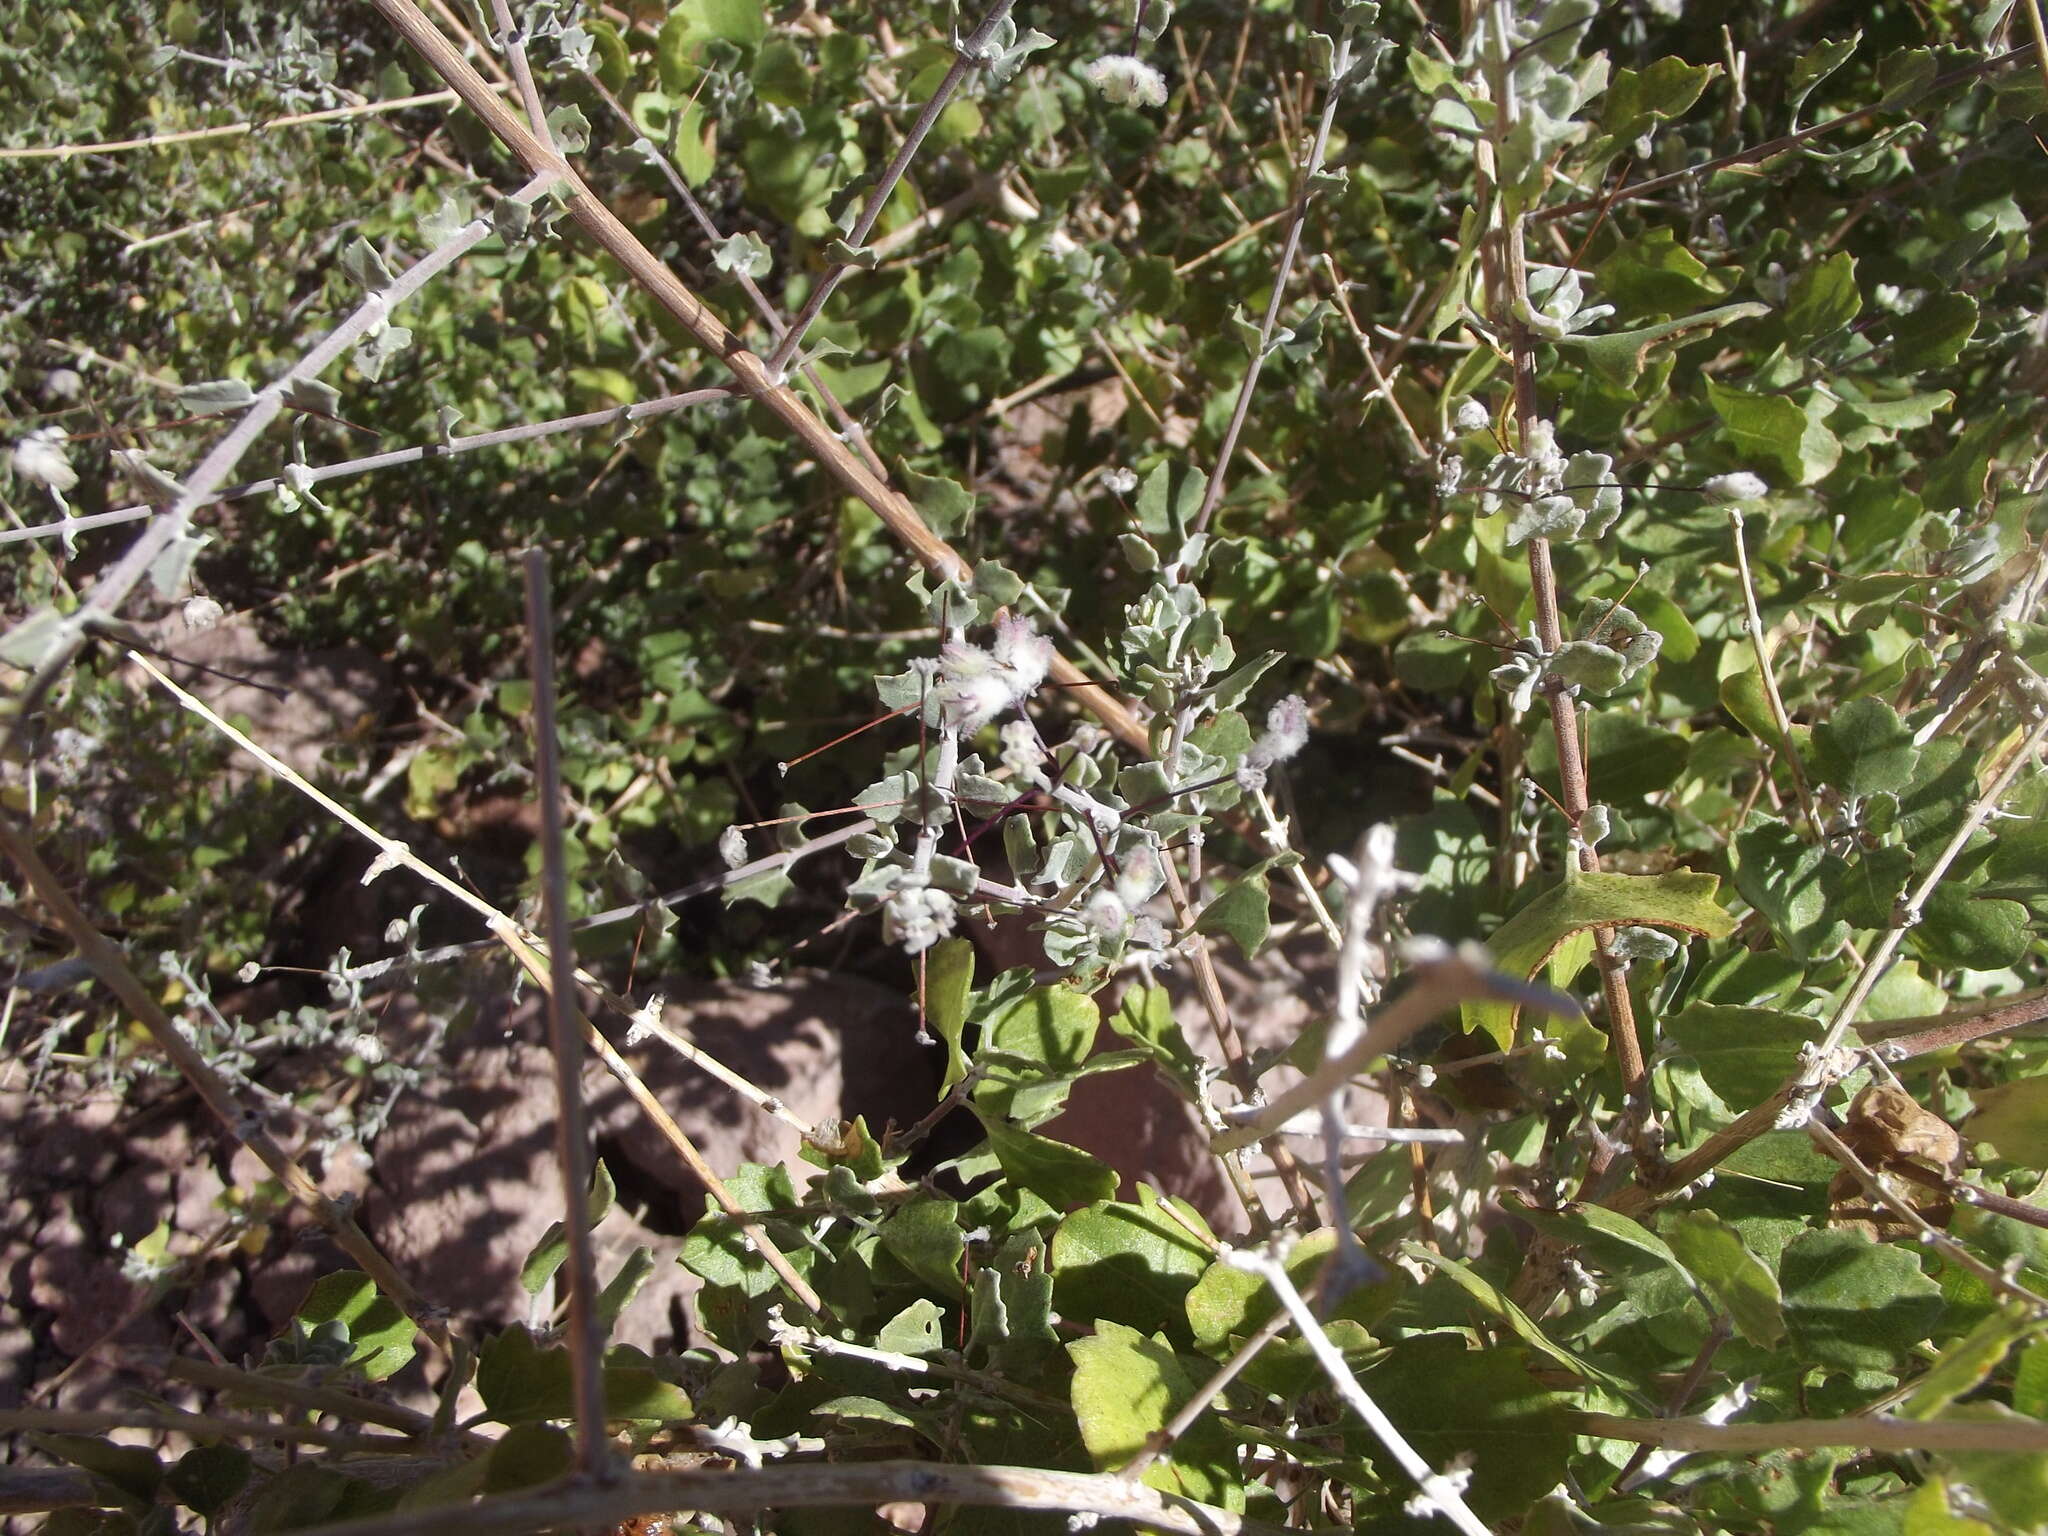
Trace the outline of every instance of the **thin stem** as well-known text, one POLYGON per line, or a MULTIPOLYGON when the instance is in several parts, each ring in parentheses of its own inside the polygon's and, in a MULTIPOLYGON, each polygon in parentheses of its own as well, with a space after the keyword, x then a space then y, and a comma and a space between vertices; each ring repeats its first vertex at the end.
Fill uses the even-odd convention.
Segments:
POLYGON ((1912 1420, 1883 1417, 1717 1424, 1703 1419, 1634 1419, 1589 1412, 1570 1415, 1578 1432, 1592 1437, 1650 1444, 1674 1451, 1729 1453, 1844 1447, 1890 1452, 1996 1451, 2023 1454, 2048 1454, 2048 1425, 2025 1419, 1912 1420))
POLYGON ((1338 1394, 1354 1410, 1420 1490, 1420 1500, 1429 1512, 1442 1514, 1466 1536, 1491 1536, 1487 1526, 1465 1505, 1456 1478, 1434 1472, 1363 1388, 1340 1352, 1329 1339, 1279 1260, 1262 1253, 1241 1249, 1226 1258, 1231 1265, 1262 1276, 1275 1293, 1338 1394))
MULTIPOLYGON (((1529 312, 1524 217, 1518 210, 1508 217, 1507 201, 1493 182, 1502 146, 1519 121, 1519 106, 1504 50, 1510 7, 1497 3, 1490 7, 1488 64, 1496 107, 1493 135, 1478 158, 1483 200, 1494 227, 1485 252, 1485 268, 1496 324, 1508 340, 1514 380, 1514 400, 1521 450, 1527 452, 1538 417, 1535 340, 1518 316, 1529 312)), ((1647 1069, 1635 1022, 1624 964, 1616 953, 1612 926, 1594 928, 1597 966, 1617 1063, 1634 1121, 1645 1125, 1649 1114, 1647 1069)), ((1591 802, 1583 742, 1577 715, 1560 679, 1551 676, 1543 687, 1557 749, 1563 813, 1574 834, 1591 802)), ((1548 539, 1534 538, 1526 546, 1538 640, 1547 654, 1557 651, 1564 638, 1557 585, 1548 539)), ((1596 849, 1575 838, 1576 858, 1581 870, 1592 874, 1601 868, 1596 849)))
MULTIPOLYGON (((1288 1536, 1280 1527, 1109 1474, 1081 1474, 1026 1467, 896 1460, 632 1474, 602 1488, 578 1482, 463 1505, 460 1524, 465 1536, 516 1536, 536 1530, 615 1523, 636 1514, 687 1510, 754 1517, 769 1508, 873 1507, 895 1501, 1092 1514, 1179 1536, 1288 1536)), ((424 1508, 324 1525, 321 1536, 442 1536, 451 1526, 447 1508, 424 1508)))
POLYGON ((208 140, 256 134, 281 128, 332 122, 423 107, 452 105, 458 100, 453 92, 445 90, 386 100, 282 116, 261 121, 247 121, 116 141, 63 145, 0 149, 0 161, 58 159, 116 154, 134 150, 155 150, 208 140))
MULTIPOLYGON (((387 468, 448 457, 469 451, 535 440, 562 433, 635 423, 698 405, 738 398, 736 391, 725 385, 683 392, 636 403, 399 449, 320 466, 304 466, 298 478, 302 484, 312 485, 387 468)), ((0 545, 141 520, 156 510, 151 504, 138 505, 22 528, 0 530, 0 545)), ((287 484, 283 477, 270 477, 218 489, 195 503, 195 508, 274 492, 287 484)))
MULTIPOLYGON (((574 933, 674 909, 690 899, 717 892, 742 881, 789 867, 801 859, 842 844, 876 826, 872 819, 863 819, 808 841, 796 848, 781 851, 640 902, 619 906, 578 919, 570 925, 574 933)), ((445 963, 501 946, 501 940, 494 936, 364 963, 336 973, 348 981, 365 981, 396 971, 410 972, 423 967, 445 963)), ((645 1020, 646 1032, 666 1041, 671 1033, 653 1020, 645 1020)), ((644 1010, 626 1010, 640 1026, 644 1010)), ((751 1097, 767 1097, 750 1085, 744 1090, 751 1097)), ((695 1048, 678 1046, 679 1052, 688 1056, 695 1048)))
POLYGON ((544 144, 553 147, 552 135, 546 121, 546 111, 531 69, 525 46, 525 37, 512 16, 508 0, 491 0, 493 19, 498 29, 495 41, 507 58, 509 69, 534 133, 544 144))
MULTIPOLYGON (((954 61, 872 189, 844 243, 856 251, 865 244, 887 202, 941 114, 967 75, 982 64, 984 53, 1014 5, 1014 0, 997 0, 973 32, 957 44, 954 61)), ((766 363, 769 376, 779 381, 806 333, 842 279, 854 268, 852 263, 838 262, 826 271, 766 363)))
POLYGON ((1762 683, 1779 737, 1779 751, 1791 775, 1800 805, 1808 823, 1818 835, 1822 829, 1797 752, 1793 748, 1789 715, 1784 704, 1765 643, 1765 632, 1747 552, 1743 514, 1739 507, 1729 507, 1729 512, 1739 579, 1745 605, 1746 623, 1762 683))
POLYGON ((1959 1013, 1867 1022, 1856 1026, 1858 1035, 1889 1063, 1905 1060, 2048 1021, 2048 988, 2021 997, 1959 1013))
POLYGON ((1254 347, 1199 510, 1190 523, 1189 532, 1205 532, 1223 496, 1233 459, 1286 298, 1314 190, 1314 180, 1322 167, 1343 89, 1344 77, 1353 62, 1354 31, 1347 26, 1339 31, 1334 43, 1332 78, 1325 83, 1323 109, 1310 145, 1297 172, 1299 178, 1292 218, 1285 233, 1278 269, 1254 347))
POLYGON ((229 1437, 251 1440, 311 1444, 338 1451, 418 1454, 419 1443, 407 1435, 370 1436, 314 1426, 171 1410, 146 1411, 22 1410, 0 1410, 0 1432, 14 1433, 40 1431, 54 1433, 99 1434, 116 1430, 137 1430, 180 1434, 207 1439, 229 1437))
MULTIPOLYGON (((597 1281, 587 1213, 592 1174, 582 1088, 582 1023, 574 981, 576 966, 567 910, 568 884, 554 664, 554 628, 545 552, 531 548, 523 557, 536 756, 535 779, 540 815, 540 844, 550 982, 546 1003, 557 1095, 556 1156, 563 1184, 570 1349, 578 1466, 583 1475, 602 1479, 608 1464, 602 1371, 603 1327, 597 1308, 597 1281)), ((515 74, 524 66, 523 48, 513 50, 515 74)), ((497 0, 502 25, 510 26, 504 0, 497 0)))

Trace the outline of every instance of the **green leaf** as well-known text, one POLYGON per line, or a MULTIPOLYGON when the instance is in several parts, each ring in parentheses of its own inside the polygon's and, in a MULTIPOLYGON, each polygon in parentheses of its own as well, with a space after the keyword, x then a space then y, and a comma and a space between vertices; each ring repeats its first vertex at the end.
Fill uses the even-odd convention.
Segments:
POLYGON ((651 1251, 646 1246, 635 1246, 628 1253, 611 1280, 601 1290, 597 1299, 596 1311, 603 1330, 607 1336, 653 1270, 654 1263, 651 1251))
POLYGON ((1858 850, 1851 861, 1830 857, 1823 870, 1824 891, 1834 911, 1854 927, 1873 929, 1891 927, 1897 903, 1911 877, 1914 859, 1910 849, 1895 845, 1858 850))
POLYGON ((554 1425, 536 1422, 515 1423, 487 1452, 487 1469, 482 1489, 489 1493, 507 1493, 544 1484, 568 1473, 575 1461, 574 1443, 565 1431, 554 1425))
POLYGON ((1847 252, 1838 252, 1804 268, 1790 285, 1785 321, 1789 339, 1796 343, 1810 342, 1832 334, 1846 327, 1861 310, 1862 300, 1855 276, 1855 258, 1847 252))
POLYGON ((343 272, 356 286, 368 293, 381 292, 391 287, 396 280, 379 252, 364 238, 358 237, 343 249, 340 261, 343 272))
POLYGON ((1888 702, 1868 695, 1843 704, 1814 725, 1808 761, 1819 781, 1850 797, 1862 798, 1874 793, 1900 791, 1912 782, 1919 755, 1912 733, 1888 702))
POLYGON ((1154 538, 1168 540, 1175 551, 1186 538, 1187 528, 1199 509, 1207 488, 1207 478, 1201 471, 1183 463, 1167 462, 1159 465, 1146 476, 1138 491, 1136 507, 1142 532, 1154 538))
POLYGON ((956 1299, 965 1294, 962 1273, 965 1245, 958 1223, 958 1205, 950 1200, 916 1199, 896 1212, 881 1227, 881 1246, 904 1267, 941 1295, 956 1299))
POLYGON ((944 1312, 931 1298, 920 1297, 882 1326, 875 1337, 875 1347, 890 1352, 920 1357, 936 1354, 945 1346, 941 1326, 944 1312))
POLYGON ((1839 1229, 1804 1233, 1786 1247, 1779 1263, 1779 1279, 1790 1337, 1803 1360, 1846 1369, 1887 1370, 1931 1333, 1946 1308, 1940 1287, 1920 1270, 1916 1250, 1904 1246, 1880 1244, 1856 1230, 1839 1229))
MULTIPOLYGON (((1185 1298, 1185 1313, 1197 1347, 1209 1354, 1224 1354, 1232 1340, 1252 1333, 1274 1314, 1280 1303, 1263 1277, 1219 1260, 1209 1265, 1185 1298)), ((1406 1277, 1390 1270, 1387 1279, 1353 1288, 1326 1321, 1343 1320, 1369 1326, 1384 1316, 1407 1285, 1406 1277)), ((1301 1238, 1287 1253, 1285 1269, 1297 1288, 1306 1289, 1318 1275, 1336 1247, 1337 1233, 1324 1227, 1301 1238)))
POLYGON ((1693 1210, 1664 1221, 1663 1233, 1682 1262, 1732 1320, 1744 1338, 1760 1348, 1773 1349, 1784 1339, 1786 1330, 1779 1283, 1768 1267, 1752 1252, 1736 1229, 1710 1210, 1693 1210))
POLYGON ((1126 987, 1116 1012, 1107 1020, 1113 1033, 1142 1045, 1160 1068, 1193 1096, 1206 1063, 1188 1042, 1175 1014, 1172 994, 1156 984, 1126 987))
POLYGON ((1192 1235, 1184 1221, 1201 1230, 1201 1219, 1179 1202, 1174 1202, 1183 1222, 1158 1210, 1159 1199, 1141 1186, 1141 1204, 1106 1200, 1066 1217, 1054 1234, 1050 1252, 1055 1304, 1061 1315, 1077 1318, 1105 1318, 1143 1329, 1165 1329, 1178 1336, 1187 1326, 1184 1299, 1210 1264, 1212 1251, 1192 1235))
POLYGON ((1960 1512, 1965 1499, 1975 1500, 1966 1490, 1952 1488, 1948 1479, 1937 1473, 1930 1473, 1908 1497, 1898 1536, 1997 1536, 1992 1526, 1960 1512))
POLYGON ((1821 420, 1832 404, 1816 392, 1805 409, 1786 396, 1752 394, 1722 385, 1710 378, 1706 382, 1707 398, 1724 426, 1724 436, 1740 457, 1774 468, 1782 479, 1794 485, 1809 485, 1825 477, 1841 458, 1841 444, 1821 420))
MULTIPOLYGON (((573 1417, 575 1410, 570 1359, 566 1345, 540 1346, 524 1325, 513 1325, 485 1343, 479 1353, 475 1386, 493 1422, 511 1424, 573 1417)), ((688 1397, 643 1365, 607 1364, 602 1371, 607 1418, 664 1422, 687 1421, 692 1415, 688 1397)))
POLYGON ((1596 1204, 1574 1201, 1555 1211, 1531 1205, 1525 1200, 1507 1202, 1506 1208, 1545 1234, 1582 1249, 1590 1263, 1610 1273, 1630 1273, 1656 1264, 1682 1271, 1679 1259, 1664 1239, 1629 1217, 1596 1204))
POLYGON ((1691 1060, 1713 1092, 1738 1113, 1768 1096, 1798 1069, 1801 1047, 1825 1034, 1825 1024, 1808 1016, 1761 1008, 1695 1003, 1662 1024, 1662 1043, 1691 1060))
POLYGON ((247 383, 238 379, 220 379, 182 387, 177 394, 179 410, 192 415, 209 415, 244 408, 254 402, 255 393, 247 383))
POLYGON ((1618 305, 1623 313, 1671 313, 1688 311, 1700 303, 1725 297, 1729 287, 1725 278, 1712 274, 1704 263, 1679 241, 1676 231, 1657 225, 1622 243, 1596 268, 1594 290, 1618 305))
POLYGON ((185 1453, 165 1475, 165 1484, 183 1504, 212 1521, 246 1486, 254 1469, 250 1452, 238 1446, 221 1444, 197 1447, 185 1453))
POLYGON ((1595 370, 1620 386, 1634 385, 1648 364, 1651 354, 1660 348, 1737 321, 1770 313, 1768 306, 1754 301, 1722 306, 1681 318, 1629 330, 1600 334, 1576 333, 1554 339, 1555 346, 1580 350, 1595 370))
POLYGON ((1005 1176, 1011 1183, 1038 1195, 1057 1210, 1113 1197, 1120 1182, 1118 1172, 1082 1149, 1009 1126, 1002 1121, 983 1116, 983 1126, 1005 1176))
POLYGON ((1641 70, 1617 69, 1601 101, 1600 122, 1604 132, 1620 143, 1629 143, 1647 133, 1658 124, 1683 115, 1693 106, 1704 89, 1721 71, 1717 64, 1692 65, 1677 57, 1662 57, 1641 70))
MULTIPOLYGON (((1492 935, 1489 945, 1498 969, 1519 979, 1532 979, 1573 934, 1608 925, 1642 925, 1713 938, 1725 937, 1734 930, 1734 919, 1714 902, 1718 878, 1684 870, 1653 876, 1606 874, 1575 875, 1534 899, 1492 935)), ((1513 1046, 1521 1004, 1488 1000, 1462 1004, 1463 1029, 1488 1034, 1502 1050, 1513 1046)))
POLYGON ((1585 1360, 1551 1339, 1525 1311, 1466 1263, 1438 1253, 1410 1239, 1399 1244, 1404 1255, 1449 1277, 1484 1313, 1501 1322, 1534 1351, 1574 1375, 1633 1402, 1638 1394, 1630 1384, 1585 1360))
POLYGON ((1205 905, 1196 922, 1196 930, 1202 934, 1228 936, 1246 959, 1254 958, 1265 943, 1271 927, 1267 877, 1262 873, 1246 873, 1205 905))
POLYGON ((2040 1325, 2027 1317, 2021 1309, 2009 1306, 1984 1317, 1967 1334, 1947 1346, 1931 1368, 1921 1377, 1901 1411, 1903 1417, 1918 1419, 1935 1418, 1967 1394, 1973 1392, 1997 1370, 2014 1346, 2040 1332, 2040 1325))
POLYGON ((294 1316, 309 1328, 334 1320, 345 1324, 353 1350, 348 1362, 372 1382, 386 1379, 412 1360, 415 1327, 394 1302, 379 1293, 370 1277, 356 1271, 337 1271, 317 1278, 294 1316))
MULTIPOLYGON (((521 1270, 521 1284, 529 1295, 535 1295, 548 1284, 567 1257, 568 1241, 563 1223, 557 1221, 551 1225, 529 1253, 521 1270)), ((591 1188, 586 1197, 585 1229, 594 1228, 609 1212, 616 1198, 616 1189, 606 1164, 600 1159, 594 1168, 591 1188)))
POLYGON ((2048 1076, 2030 1075, 2001 1084, 1969 1090, 1976 1109, 1960 1128, 1968 1139, 1992 1144, 2000 1157, 2036 1169, 2048 1169, 2048 1076))
POLYGON ((1068 1084, 1091 1054, 1100 1024, 1099 1008, 1089 996, 1066 986, 1038 987, 985 1021, 979 1061, 989 1075, 973 1092, 976 1105, 1028 1125, 1048 1117, 1064 1102, 1068 1084))
POLYGON ((1965 293, 1943 292, 1928 296, 1916 309, 1892 322, 1891 366, 1903 373, 1950 365, 1956 362, 1962 349, 1975 331, 1979 313, 1977 303, 1965 293))
POLYGON ((901 475, 908 494, 929 527, 941 538, 952 539, 963 530, 974 509, 976 497, 959 483, 945 477, 924 475, 904 465, 901 475))
MULTIPOLYGON (((1199 1389, 1207 1375, 1184 1368, 1163 1334, 1148 1336, 1114 1321, 1101 1320, 1094 1335, 1066 1345, 1074 1367, 1070 1393, 1082 1439, 1097 1471, 1107 1471, 1128 1462, 1199 1389)), ((1213 1416, 1204 1416, 1176 1441, 1169 1456, 1148 1467, 1142 1481, 1163 1491, 1235 1510, 1244 1509, 1244 1480, 1236 1465, 1236 1449, 1213 1416)))
POLYGON ((700 16, 703 29, 710 35, 743 45, 759 44, 767 35, 768 25, 765 7, 757 0, 691 0, 687 8, 700 16))
MULTIPOLYGON (((1509 1344, 1473 1349, 1457 1334, 1430 1333, 1402 1340, 1361 1379, 1364 1387, 1432 1469, 1469 1464, 1472 1478, 1464 1497, 1480 1520, 1493 1524, 1519 1520, 1531 1503, 1560 1483, 1575 1445, 1567 1396, 1538 1386, 1528 1352, 1509 1344)), ((1359 1426, 1347 1430, 1347 1441, 1378 1464, 1389 1485, 1405 1496, 1411 1487, 1408 1475, 1396 1467, 1376 1438, 1359 1426)))
POLYGON ((751 76, 756 95, 762 100, 787 108, 798 108, 811 105, 812 85, 810 69, 796 45, 787 38, 777 37, 768 41, 759 49, 751 76))
POLYGON ((45 1454, 86 1471, 119 1497, 119 1503, 146 1506, 152 1501, 166 1474, 156 1453, 145 1447, 117 1444, 107 1438, 29 1430, 26 1439, 45 1454))
POLYGON ((1821 849, 1808 844, 1781 822, 1767 819, 1739 833, 1733 843, 1736 889, 1770 923, 1773 932, 1790 956, 1801 963, 1833 953, 1848 936, 1848 925, 1832 912, 1822 878, 1825 856, 1821 849))
POLYGON ((2048 1339, 2038 1339, 2028 1345, 2021 1355, 2015 1371, 2011 1405, 2018 1411, 2036 1418, 2048 1418, 2048 1339))
POLYGON ((1817 86, 1851 57, 1860 44, 1862 33, 1858 30, 1845 37, 1825 40, 1793 61, 1787 83, 1788 103, 1794 115, 1817 86))
MULTIPOLYGON (((2009 1532, 2039 1532, 2048 1520, 2048 1456, 1994 1451, 1956 1450, 1943 1458, 1975 1497, 1971 1502, 1991 1515, 1994 1529, 2009 1532)), ((1962 1421, 2012 1423, 2018 1415, 1995 1401, 1956 1405, 1941 1416, 1944 1422, 1962 1421)))
POLYGON ((1911 945, 1921 957, 1934 965, 1974 970, 1996 970, 2014 964, 2026 954, 2031 938, 2027 908, 2017 901, 1973 896, 1965 889, 1949 883, 1935 888, 1921 909, 1920 921, 1910 932, 1911 945))
POLYGON ((974 973, 974 948, 966 938, 949 938, 926 952, 923 976, 923 999, 927 1024, 946 1045, 947 1063, 940 1089, 941 1098, 966 1076, 969 1066, 961 1045, 974 973))

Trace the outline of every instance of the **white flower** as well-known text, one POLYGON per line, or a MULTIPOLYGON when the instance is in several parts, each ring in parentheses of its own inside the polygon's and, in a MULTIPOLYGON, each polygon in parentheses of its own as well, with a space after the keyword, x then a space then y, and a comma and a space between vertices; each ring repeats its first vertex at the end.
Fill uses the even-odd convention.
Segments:
POLYGON ((1164 77, 1158 70, 1133 56, 1117 54, 1105 56, 1089 64, 1084 72, 1087 79, 1111 103, 1121 105, 1128 104, 1156 108, 1164 105, 1168 92, 1164 77))
POLYGON ((182 612, 183 623, 187 629, 196 632, 210 630, 218 626, 224 614, 223 606, 213 598, 201 595, 191 598, 183 605, 182 612))
POLYGON ((45 376, 42 385, 44 399, 51 401, 68 401, 78 398, 84 391, 84 380, 80 373, 68 367, 52 368, 45 376))
POLYGON ((11 463, 14 472, 25 480, 47 487, 60 495, 76 486, 78 477, 68 458, 65 448, 66 435, 61 428, 43 427, 31 432, 14 446, 11 463))
POLYGON ((1136 488, 1138 479, 1134 471, 1126 467, 1118 467, 1104 472, 1100 479, 1105 488, 1117 495, 1126 495, 1136 488))
POLYGON ((1054 655, 1051 640, 1037 634, 1028 619, 1008 618, 998 623, 996 636, 989 651, 962 641, 950 642, 943 648, 935 691, 948 726, 963 732, 973 732, 1034 692, 1043 683, 1054 655))
POLYGON ((1460 402, 1455 414, 1454 422, 1457 432, 1462 435, 1480 432, 1486 429, 1491 419, 1490 413, 1482 402, 1473 398, 1468 398, 1460 402))
POLYGON ((353 1037, 350 1043, 351 1053, 366 1064, 374 1065, 384 1060, 385 1052, 382 1042, 376 1035, 368 1033, 359 1033, 353 1037))
POLYGON ((1760 500, 1768 494, 1768 486, 1759 476, 1748 472, 1737 472, 1709 478, 1701 488, 1709 501, 1727 504, 1760 500))

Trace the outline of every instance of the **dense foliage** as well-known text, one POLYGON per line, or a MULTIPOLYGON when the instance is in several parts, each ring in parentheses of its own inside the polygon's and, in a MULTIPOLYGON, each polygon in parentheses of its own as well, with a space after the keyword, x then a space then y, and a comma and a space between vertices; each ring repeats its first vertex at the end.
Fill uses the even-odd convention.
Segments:
MULTIPOLYGON (((10 543, 11 817, 229 1090, 262 1079, 268 1034, 397 1088, 434 1063, 353 1056, 367 993, 403 979, 453 1020, 520 945, 435 955, 538 901, 545 840, 479 838, 492 806, 546 792, 516 551, 550 557, 570 912, 615 914, 578 938, 621 1037, 656 975, 779 973, 849 908, 841 961, 914 994, 971 1149, 929 1168, 921 1128, 814 1127, 807 1188, 782 1167, 731 1168, 680 1257, 701 1278, 702 1350, 605 1356, 606 1417, 628 1445, 757 1478, 762 1530, 868 1530, 876 1506, 929 1502, 931 1530, 1057 1529, 1012 1483, 920 1483, 904 1463, 1082 1474, 1036 1507, 1129 1516, 1134 1456, 1164 1527, 1933 1533, 2048 1529, 2048 1050, 2033 1031, 2048 909, 2044 326, 2037 252, 2048 83, 2034 3, 1513 0, 999 7, 539 3, 441 11, 516 111, 524 65, 583 184, 539 189, 478 111, 434 97, 448 82, 367 6, 173 2, 131 30, 62 3, 19 8, 0 44, 0 243, 13 528, 141 509, 10 543), (176 654, 227 613, 285 653, 352 657, 379 680, 313 774, 382 844, 266 773, 129 663, 135 642, 176 654), (1082 1075, 1157 1072, 1199 1108, 1252 1235, 1222 1239, 1189 1203, 1041 1132, 1082 1075), (1256 955, 1280 929, 1329 941, 1319 1025, 1271 1059, 1238 1049, 1210 982, 1209 947, 1256 955), (1367 1071, 1449 1144, 1401 1144, 1320 1175, 1323 1094, 1284 1089, 1367 1071), (279 896, 335 859, 372 880, 369 958, 279 914, 279 896), (637 240, 771 367, 728 363, 625 255, 637 240), (1045 964, 989 974, 969 936, 988 915, 1022 915, 1045 964), (119 614, 91 608, 149 509, 168 542, 119 614), (256 409, 277 411, 222 498, 191 471, 256 409), (300 359, 353 322, 345 358, 298 378, 300 359)), ((606 1493, 574 1478, 578 1336, 512 1328, 436 1363, 481 1396, 483 1442, 420 1425, 412 1478, 366 1477, 346 1448, 281 1461, 217 1435, 177 1459, 56 1432, 37 1447, 89 1471, 98 1508, 53 1514, 49 1530, 294 1529, 542 1487, 519 1529, 673 1506, 740 1530, 705 1487, 606 1493)), ((263 1370, 292 1382, 384 1381, 442 1324, 354 1274, 327 1277, 263 1370)), ((10 1038, 129 1084, 163 1067, 109 958, 21 991, 10 1038)), ((6 942, 39 978, 68 951, 51 893, 23 863, 6 942)), ((373 1092, 310 1149, 376 1132, 373 1092)), ((538 1294, 572 1253, 557 1236, 528 1265, 538 1294)), ((646 1267, 638 1257, 597 1300, 613 1318, 646 1267)))

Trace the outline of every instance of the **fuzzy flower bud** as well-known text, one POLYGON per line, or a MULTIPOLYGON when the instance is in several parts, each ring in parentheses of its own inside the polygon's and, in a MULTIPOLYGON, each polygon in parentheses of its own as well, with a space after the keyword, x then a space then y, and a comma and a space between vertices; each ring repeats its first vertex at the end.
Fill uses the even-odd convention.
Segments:
POLYGON ((1713 477, 1705 482, 1702 488, 1704 494, 1710 502, 1729 504, 1760 500, 1768 494, 1768 486, 1759 476, 1748 472, 1737 472, 1713 477))
POLYGON ((993 645, 988 651, 960 640, 947 644, 942 651, 936 692, 947 726, 964 733, 976 730, 1033 693, 1044 681, 1054 653, 1049 639, 1037 634, 1027 619, 1011 618, 1000 622, 993 645))
POLYGON ((1158 108, 1164 105, 1168 92, 1164 77, 1156 68, 1131 55, 1112 54, 1102 57, 1089 64, 1084 72, 1086 78, 1111 104, 1158 108))
POLYGON ((728 825, 721 834, 718 843, 719 853, 728 870, 737 870, 748 862, 748 851, 745 836, 737 825, 728 825))

